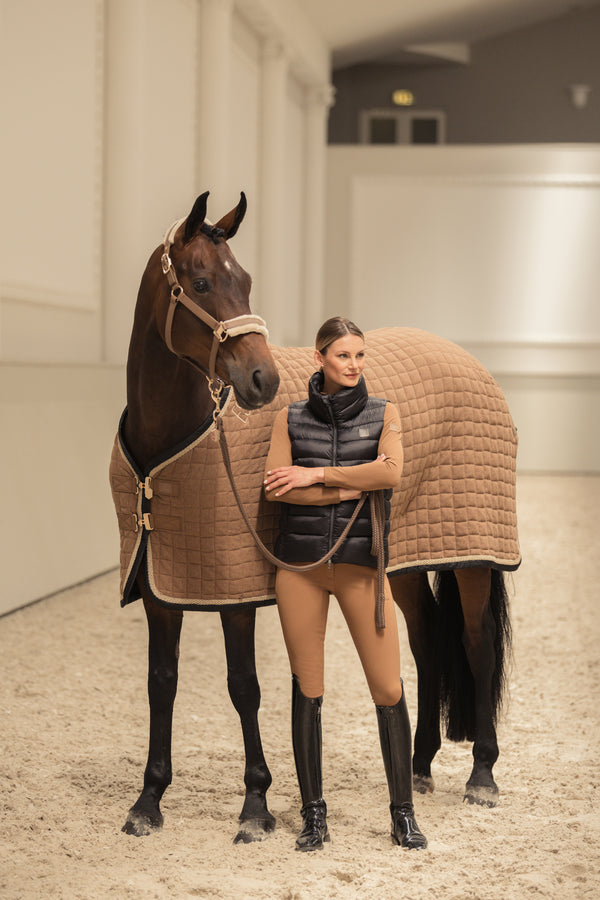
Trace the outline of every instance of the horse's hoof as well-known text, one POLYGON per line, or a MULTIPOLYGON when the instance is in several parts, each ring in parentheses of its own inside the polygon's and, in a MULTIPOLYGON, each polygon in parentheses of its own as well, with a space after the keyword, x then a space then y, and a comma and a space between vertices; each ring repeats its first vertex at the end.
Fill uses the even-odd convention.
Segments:
POLYGON ((432 776, 413 774, 413 790, 422 794, 432 793, 434 792, 435 784, 432 776))
POLYGON ((163 825, 163 815, 159 813, 158 817, 140 813, 132 809, 129 812, 127 819, 121 830, 124 833, 138 837, 149 835, 161 829, 163 825))
POLYGON ((496 785, 475 785, 467 783, 463 802, 482 806, 492 808, 497 806, 499 797, 499 792, 496 785))
POLYGON ((238 832, 233 841, 234 845, 242 843, 246 844, 261 841, 270 836, 274 832, 276 821, 274 817, 270 816, 269 818, 246 820, 240 823, 240 827, 238 832))

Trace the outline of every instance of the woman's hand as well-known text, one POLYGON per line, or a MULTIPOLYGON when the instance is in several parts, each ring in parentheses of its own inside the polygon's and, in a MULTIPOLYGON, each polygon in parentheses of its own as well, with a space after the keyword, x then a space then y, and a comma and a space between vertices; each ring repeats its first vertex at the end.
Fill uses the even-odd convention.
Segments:
POLYGON ((315 467, 287 466, 269 470, 264 481, 265 489, 268 492, 274 491, 274 495, 278 497, 293 489, 305 487, 324 481, 324 471, 323 467, 315 467))

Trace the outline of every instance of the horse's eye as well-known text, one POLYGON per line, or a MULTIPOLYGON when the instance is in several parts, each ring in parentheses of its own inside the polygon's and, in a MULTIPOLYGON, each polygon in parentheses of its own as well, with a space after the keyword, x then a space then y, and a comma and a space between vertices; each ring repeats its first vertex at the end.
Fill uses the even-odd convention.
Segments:
POLYGON ((207 293, 210 289, 210 285, 209 281, 205 278, 198 278, 192 282, 195 293, 207 293))

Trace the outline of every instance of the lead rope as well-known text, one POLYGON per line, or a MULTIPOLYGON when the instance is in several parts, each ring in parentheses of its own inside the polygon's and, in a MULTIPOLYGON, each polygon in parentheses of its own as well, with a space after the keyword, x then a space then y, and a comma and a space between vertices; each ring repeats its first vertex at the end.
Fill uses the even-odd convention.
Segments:
POLYGON ((375 620, 376 628, 380 629, 385 628, 384 606, 385 598, 385 558, 383 537, 384 529, 383 519, 384 513, 383 495, 381 491, 363 492, 349 521, 338 539, 328 553, 316 562, 298 565, 289 564, 279 559, 265 546, 248 517, 234 480, 229 451, 221 416, 217 413, 213 415, 223 460, 231 488, 244 521, 259 550, 267 560, 276 566, 287 571, 309 572, 328 562, 342 545, 369 495, 370 499, 373 537, 371 553, 378 556, 377 586, 375 620))

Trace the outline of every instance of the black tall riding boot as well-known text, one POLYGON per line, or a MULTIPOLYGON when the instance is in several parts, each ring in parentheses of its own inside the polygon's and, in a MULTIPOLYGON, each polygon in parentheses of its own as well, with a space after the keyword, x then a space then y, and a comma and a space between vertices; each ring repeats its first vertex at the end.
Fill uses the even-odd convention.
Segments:
POLYGON ((303 828, 296 841, 296 849, 302 851, 322 849, 324 841, 330 841, 326 820, 326 804, 322 797, 321 753, 322 749, 321 724, 321 713, 322 697, 312 699, 305 697, 300 689, 297 677, 292 675, 292 738, 295 763, 302 801, 303 828))
POLYGON ((392 820, 391 836, 395 843, 409 849, 425 849, 428 842, 416 823, 412 798, 411 734, 409 717, 404 692, 399 702, 394 706, 376 706, 381 746, 390 795, 390 809, 392 820))

